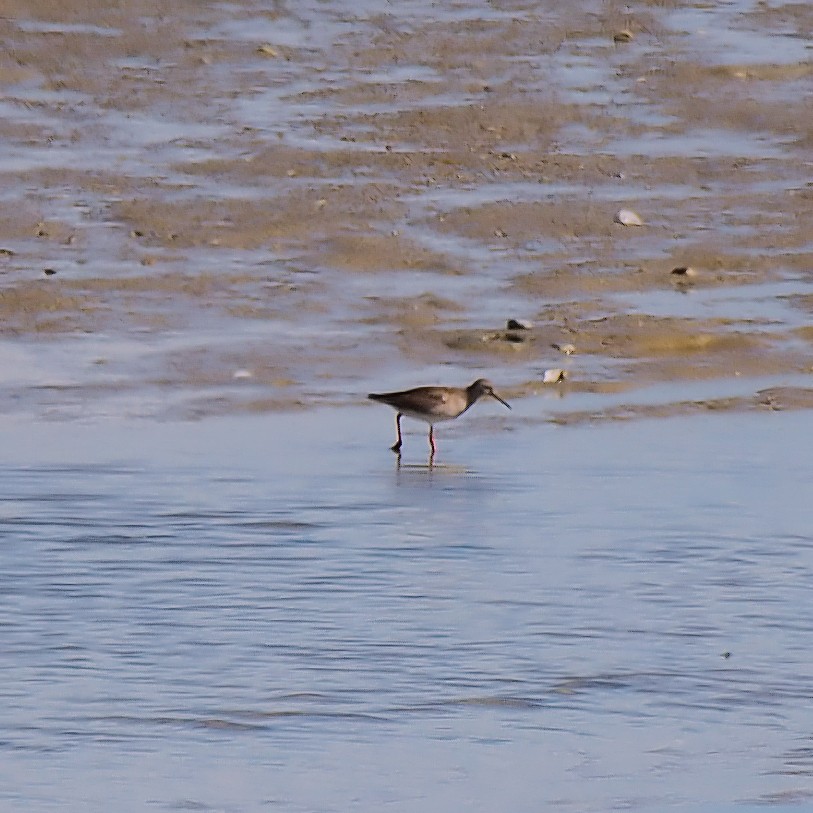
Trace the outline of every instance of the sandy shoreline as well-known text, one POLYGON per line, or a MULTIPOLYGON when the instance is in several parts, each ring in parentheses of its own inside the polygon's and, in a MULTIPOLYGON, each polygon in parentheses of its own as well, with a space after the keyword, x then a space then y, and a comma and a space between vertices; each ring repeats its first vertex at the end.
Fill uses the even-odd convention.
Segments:
POLYGON ((813 15, 803 4, 720 12, 726 19, 682 14, 677 4, 639 5, 628 15, 589 2, 569 9, 533 4, 487 15, 410 6, 404 13, 379 14, 342 6, 209 6, 183 1, 166 13, 161 5, 141 0, 122 9, 47 2, 7 3, 0 26, 7 47, 0 61, 3 194, 0 198, 0 412, 26 411, 70 418, 81 410, 175 416, 293 408, 352 401, 371 389, 439 381, 461 384, 483 373, 515 400, 540 392, 545 368, 565 367, 573 420, 717 409, 809 408, 813 395, 802 378, 810 373, 813 189, 809 182, 812 112, 799 102, 810 82, 809 46, 813 15), (679 381, 721 381, 717 396, 636 405, 637 390, 679 381), (584 410, 578 395, 627 393, 629 403, 584 410), (613 221, 619 208, 636 210, 646 225, 628 228, 613 221), (520 335, 504 329, 508 318, 528 319, 534 327, 520 335), (730 380, 756 382, 734 398, 725 393, 730 380), (727 49, 715 40, 716 25, 726 23, 727 49), (60 412, 59 393, 68 393, 71 409, 60 412), (576 349, 567 357, 552 347, 567 343, 576 349), (696 277, 670 273, 688 265, 696 277))

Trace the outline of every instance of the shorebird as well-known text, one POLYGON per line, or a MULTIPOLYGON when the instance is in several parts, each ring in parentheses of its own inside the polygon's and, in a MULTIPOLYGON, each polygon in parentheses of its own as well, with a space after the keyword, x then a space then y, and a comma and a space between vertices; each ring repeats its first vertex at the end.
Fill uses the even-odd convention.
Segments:
POLYGON ((392 451, 400 454, 402 443, 400 420, 403 415, 429 423, 429 441, 432 457, 436 450, 433 431, 434 424, 443 421, 455 419, 467 410, 482 396, 491 396, 510 409, 510 405, 494 391, 493 385, 485 379, 479 379, 467 387, 424 386, 404 391, 380 394, 369 394, 368 398, 388 405, 397 411, 396 421, 397 437, 396 443, 391 447, 392 451))

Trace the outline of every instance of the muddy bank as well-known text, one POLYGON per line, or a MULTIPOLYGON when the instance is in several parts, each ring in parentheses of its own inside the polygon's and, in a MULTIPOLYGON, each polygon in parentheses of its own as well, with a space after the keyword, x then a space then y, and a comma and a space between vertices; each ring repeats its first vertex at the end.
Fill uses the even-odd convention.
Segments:
POLYGON ((125 9, 45 2, 6 3, 0 27, 6 47, 0 59, 3 194, 0 201, 0 408, 74 417, 81 412, 193 415, 355 401, 371 389, 489 376, 515 399, 537 395, 545 368, 565 365, 569 376, 559 387, 574 416, 635 415, 637 393, 663 382, 720 381, 720 394, 688 402, 665 392, 663 403, 640 412, 671 414, 711 402, 720 410, 759 407, 766 377, 771 379, 771 408, 808 408, 813 213, 809 170, 811 111, 798 104, 811 80, 809 53, 813 13, 802 5, 685 9, 679 4, 632 4, 627 12, 603 3, 513 4, 510 9, 443 9, 418 3, 386 14, 362 4, 175 4, 171 9, 141 0, 125 9), (579 395, 607 392, 629 399, 584 413, 579 395), (634 209, 645 225, 626 228, 613 220, 619 208, 634 209), (733 379, 754 382, 753 391, 732 398, 722 394, 733 379), (524 335, 509 337, 504 326, 512 316, 533 323, 524 335), (574 345, 566 359, 553 345, 574 345))

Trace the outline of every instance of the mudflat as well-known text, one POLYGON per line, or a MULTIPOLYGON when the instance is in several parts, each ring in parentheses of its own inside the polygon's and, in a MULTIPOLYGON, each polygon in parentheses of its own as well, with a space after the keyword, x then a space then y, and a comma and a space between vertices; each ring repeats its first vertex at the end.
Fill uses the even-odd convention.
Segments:
POLYGON ((681 3, 507 3, 502 8, 414 2, 385 8, 376 3, 206 4, 191 0, 110 4, 8 0, 2 13, 0 156, 0 412, 23 410, 58 418, 114 413, 179 417, 363 401, 369 390, 490 378, 511 401, 553 390, 566 397, 557 421, 670 414, 698 409, 774 409, 812 406, 813 190, 810 180, 813 10, 806 4, 740 4, 688 9, 681 3), (617 223, 619 210, 633 210, 643 226, 617 223), (548 368, 564 369, 563 381, 543 383, 548 368), (587 409, 582 393, 609 396, 587 409), (638 398, 664 384, 663 397, 638 398))

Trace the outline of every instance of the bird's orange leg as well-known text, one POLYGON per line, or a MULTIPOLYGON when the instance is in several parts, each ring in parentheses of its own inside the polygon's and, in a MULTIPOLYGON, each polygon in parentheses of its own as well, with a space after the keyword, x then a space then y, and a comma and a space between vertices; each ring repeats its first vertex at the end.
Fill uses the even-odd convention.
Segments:
POLYGON ((403 414, 398 413, 396 417, 397 439, 395 444, 390 448, 394 452, 399 453, 402 445, 402 437, 401 433, 400 420, 403 414))

